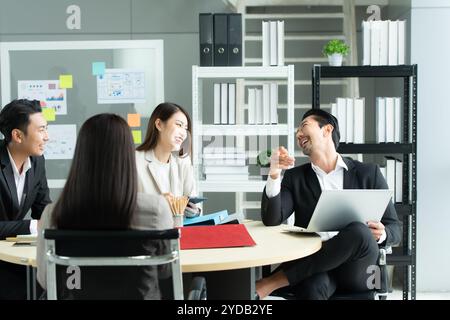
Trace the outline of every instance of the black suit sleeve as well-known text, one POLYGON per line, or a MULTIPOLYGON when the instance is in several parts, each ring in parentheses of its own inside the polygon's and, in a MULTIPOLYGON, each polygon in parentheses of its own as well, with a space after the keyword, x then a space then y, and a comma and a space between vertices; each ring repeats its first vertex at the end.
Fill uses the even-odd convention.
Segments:
POLYGON ((267 226, 273 226, 281 224, 284 221, 292 214, 294 210, 294 206, 291 182, 292 179, 289 171, 286 171, 281 184, 281 188, 280 192, 276 197, 268 198, 266 194, 266 189, 264 188, 262 195, 261 208, 262 222, 267 226))
POLYGON ((0 221, 0 240, 2 240, 6 238, 6 237, 15 236, 19 234, 30 234, 30 220, 19 220, 15 221, 0 221))
POLYGON ((42 158, 41 166, 42 165, 41 173, 38 184, 36 185, 37 191, 35 199, 31 207, 31 217, 34 219, 40 219, 42 213, 44 209, 47 204, 51 203, 49 195, 49 189, 47 183, 45 168, 45 165, 43 157, 42 158))
MULTIPOLYGON (((386 234, 387 236, 385 242, 381 245, 390 246, 400 243, 401 238, 400 223, 393 203, 391 199, 388 205, 384 214, 381 221, 385 227, 386 234)), ((382 175, 378 165, 375 165, 375 189, 388 189, 388 186, 383 176, 382 175)))

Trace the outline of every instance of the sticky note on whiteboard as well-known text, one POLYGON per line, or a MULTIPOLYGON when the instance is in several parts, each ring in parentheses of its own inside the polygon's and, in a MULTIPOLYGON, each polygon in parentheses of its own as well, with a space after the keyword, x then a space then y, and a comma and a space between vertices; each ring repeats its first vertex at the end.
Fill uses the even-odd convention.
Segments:
POLYGON ((99 75, 104 75, 105 71, 105 66, 106 68, 105 62, 93 62, 92 65, 92 74, 96 76, 99 75))
POLYGON ((59 78, 59 86, 61 89, 64 88, 73 88, 73 79, 72 75, 60 75, 59 78))
POLYGON ((141 125, 141 119, 140 114, 128 114, 127 116, 127 120, 130 127, 140 127, 141 125))
POLYGON ((43 108, 42 111, 42 113, 47 122, 55 121, 56 120, 56 116, 55 109, 53 108, 43 108))
POLYGON ((141 130, 132 130, 132 134, 133 138, 135 144, 141 144, 142 142, 142 134, 141 130))

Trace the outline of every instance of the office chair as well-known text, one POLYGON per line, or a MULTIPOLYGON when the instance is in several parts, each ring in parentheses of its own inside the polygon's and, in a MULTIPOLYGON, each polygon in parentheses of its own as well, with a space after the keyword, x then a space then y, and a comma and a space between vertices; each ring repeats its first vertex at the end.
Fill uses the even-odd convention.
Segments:
MULTIPOLYGON (((44 234, 47 271, 47 299, 51 300, 62 299, 130 299, 134 300, 149 299, 175 299, 180 300, 184 299, 182 277, 179 256, 179 229, 173 229, 153 231, 134 230, 114 231, 97 230, 92 231, 45 229, 44 234)), ((204 278, 196 278, 192 283, 188 299, 206 299, 206 286, 204 278)))
MULTIPOLYGON (((361 292, 337 292, 330 297, 330 300, 386 300, 389 290, 389 279, 386 262, 386 255, 392 252, 390 247, 385 248, 380 246, 377 262, 380 272, 380 287, 374 289, 361 292)), ((284 287, 273 292, 270 296, 276 296, 284 298, 288 300, 295 300, 296 298, 295 292, 289 287, 284 287)))

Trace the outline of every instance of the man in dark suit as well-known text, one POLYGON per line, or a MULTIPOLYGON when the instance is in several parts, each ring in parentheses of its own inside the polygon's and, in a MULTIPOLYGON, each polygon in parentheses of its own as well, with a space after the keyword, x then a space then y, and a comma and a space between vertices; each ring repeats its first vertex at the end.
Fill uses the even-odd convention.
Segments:
MULTIPOLYGON (((37 233, 37 223, 45 207, 50 201, 45 171, 45 162, 43 156, 44 146, 48 140, 47 123, 43 116, 39 101, 14 100, 3 108, 0 114, 0 130, 5 139, 0 142, 0 163, 1 167, 0 182, 0 239, 21 234, 37 233), (31 208, 31 219, 24 219, 31 208)), ((24 267, 3 262, 0 262, 0 299, 21 299, 26 297, 26 275, 24 267)))
MULTIPOLYGON (((334 116, 323 110, 311 109, 306 112, 296 134, 297 141, 304 154, 309 156, 311 162, 291 169, 295 160, 282 146, 272 155, 268 181, 263 192, 261 208, 263 223, 268 226, 279 225, 294 212, 296 226, 307 227, 322 190, 335 189, 388 189, 387 184, 377 165, 363 163, 347 158, 343 158, 336 152, 340 138, 338 122, 334 116), (280 176, 282 169, 287 169, 282 180, 280 176)), ((283 264, 271 275, 258 281, 256 285, 257 294, 262 298, 279 288, 290 286, 299 299, 327 299, 337 291, 349 292, 368 291, 368 279, 372 274, 367 272, 369 266, 376 264, 379 251, 378 245, 392 245, 400 242, 400 226, 394 205, 390 202, 380 222, 369 221, 365 224, 356 222, 350 224, 338 232, 321 233, 322 248, 313 255, 283 264)))

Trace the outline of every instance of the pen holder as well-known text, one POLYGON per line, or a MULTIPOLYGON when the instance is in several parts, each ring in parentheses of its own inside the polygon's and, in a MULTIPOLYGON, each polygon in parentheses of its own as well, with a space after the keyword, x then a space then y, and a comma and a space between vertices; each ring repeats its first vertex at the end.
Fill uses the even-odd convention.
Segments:
POLYGON ((182 214, 174 214, 173 217, 174 224, 174 228, 183 227, 183 221, 184 215, 182 214))

